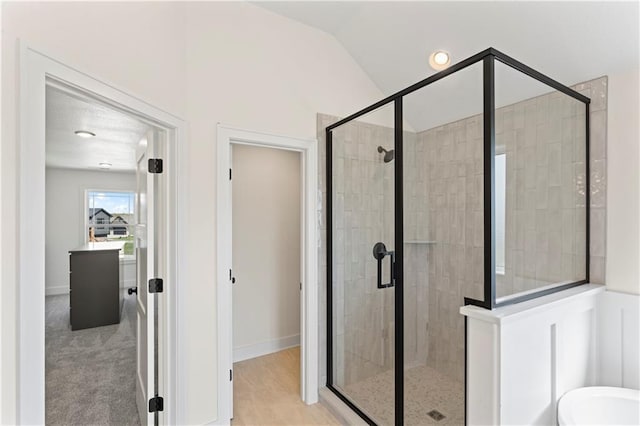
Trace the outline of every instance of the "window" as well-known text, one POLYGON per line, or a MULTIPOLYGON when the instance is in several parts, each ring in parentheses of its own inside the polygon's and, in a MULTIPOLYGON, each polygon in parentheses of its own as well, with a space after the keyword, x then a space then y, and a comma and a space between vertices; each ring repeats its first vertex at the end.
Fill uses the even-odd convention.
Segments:
POLYGON ((135 218, 134 214, 135 196, 135 192, 94 191, 87 191, 87 206, 88 210, 85 217, 87 217, 85 236, 87 241, 97 242, 124 241, 124 255, 134 255, 134 232, 135 218))
POLYGON ((496 273, 501 274, 505 274, 505 260, 506 216, 506 154, 499 154, 495 156, 495 205, 496 249, 496 273))

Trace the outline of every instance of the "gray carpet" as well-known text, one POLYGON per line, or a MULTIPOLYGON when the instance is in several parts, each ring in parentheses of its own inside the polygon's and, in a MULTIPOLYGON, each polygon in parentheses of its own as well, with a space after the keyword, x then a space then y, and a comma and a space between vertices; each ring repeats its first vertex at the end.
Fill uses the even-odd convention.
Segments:
POLYGON ((68 295, 46 297, 46 362, 46 423, 53 425, 140 425, 135 400, 136 349, 136 316, 135 295, 125 295, 125 301, 120 324, 75 331, 71 331, 69 323, 69 299, 68 295))

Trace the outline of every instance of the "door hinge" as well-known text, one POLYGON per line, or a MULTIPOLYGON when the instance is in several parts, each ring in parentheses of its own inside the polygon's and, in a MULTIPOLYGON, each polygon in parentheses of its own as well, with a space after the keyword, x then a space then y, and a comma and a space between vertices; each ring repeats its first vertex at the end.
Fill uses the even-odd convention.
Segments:
POLYGON ((235 277, 232 276, 232 271, 230 268, 229 273, 229 278, 232 284, 235 284, 236 280, 235 277))
POLYGON ((234 380, 233 379, 233 374, 231 369, 229 370, 230 372, 230 381, 234 380))
POLYGON ((229 172, 229 180, 232 180, 232 170, 230 167, 229 172))
POLYGON ((161 159, 149 159, 148 162, 148 169, 149 173, 154 173, 161 174, 163 171, 163 160, 161 159))
POLYGON ((154 278, 149 280, 149 293, 162 293, 163 291, 163 279, 158 278, 154 278))
POLYGON ((156 396, 150 399, 149 402, 149 411, 150 413, 163 411, 163 398, 159 396, 156 395, 156 396))

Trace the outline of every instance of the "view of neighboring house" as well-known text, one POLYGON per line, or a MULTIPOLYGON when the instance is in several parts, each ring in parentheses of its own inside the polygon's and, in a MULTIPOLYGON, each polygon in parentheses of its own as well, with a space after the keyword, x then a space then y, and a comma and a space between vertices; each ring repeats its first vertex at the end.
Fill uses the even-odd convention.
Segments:
POLYGON ((128 224, 132 222, 133 214, 119 214, 111 218, 111 231, 113 235, 124 236, 128 235, 128 224), (124 225, 122 226, 112 226, 114 225, 124 225))
POLYGON ((127 225, 131 222, 133 215, 131 214, 121 214, 113 215, 104 209, 102 208, 89 208, 89 225, 94 227, 94 233, 95 237, 106 237, 111 234, 112 235, 124 236, 128 235, 128 229, 127 225), (115 225, 123 225, 121 226, 113 226, 115 225))
POLYGON ((101 208, 89 208, 89 223, 94 224, 94 235, 97 237, 104 237, 108 235, 110 227, 108 225, 110 224, 112 216, 109 212, 101 208))

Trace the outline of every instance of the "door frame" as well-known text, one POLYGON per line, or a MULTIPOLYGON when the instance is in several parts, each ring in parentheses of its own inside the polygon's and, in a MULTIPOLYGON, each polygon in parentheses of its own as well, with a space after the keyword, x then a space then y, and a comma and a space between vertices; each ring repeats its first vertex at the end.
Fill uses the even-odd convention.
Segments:
POLYGON ((302 139, 246 130, 218 124, 217 129, 217 295, 218 367, 218 418, 220 423, 228 424, 231 417, 232 394, 230 377, 227 371, 232 369, 233 360, 231 347, 233 325, 232 312, 232 292, 229 272, 232 268, 231 258, 232 238, 232 209, 231 186, 229 175, 231 167, 231 144, 242 144, 293 151, 301 153, 302 166, 301 170, 302 206, 302 253, 301 260, 302 282, 301 323, 301 398, 307 405, 318 402, 318 361, 319 357, 318 328, 318 236, 317 225, 319 196, 318 189, 318 148, 316 139, 302 139))
POLYGON ((18 315, 18 349, 17 394, 18 424, 45 424, 45 243, 42 237, 45 233, 44 211, 45 207, 45 118, 46 86, 60 84, 67 86, 97 101, 137 117, 165 131, 167 145, 165 175, 167 180, 165 200, 167 254, 164 301, 163 306, 167 316, 161 320, 160 370, 164 393, 165 408, 160 422, 179 425, 185 417, 184 406, 186 352, 177 343, 182 333, 185 309, 181 308, 181 286, 175 284, 185 282, 186 264, 186 219, 185 202, 188 198, 186 182, 181 173, 187 170, 186 139, 186 123, 179 118, 145 101, 126 90, 77 69, 19 40, 19 108, 18 112, 19 146, 19 192, 18 315))

